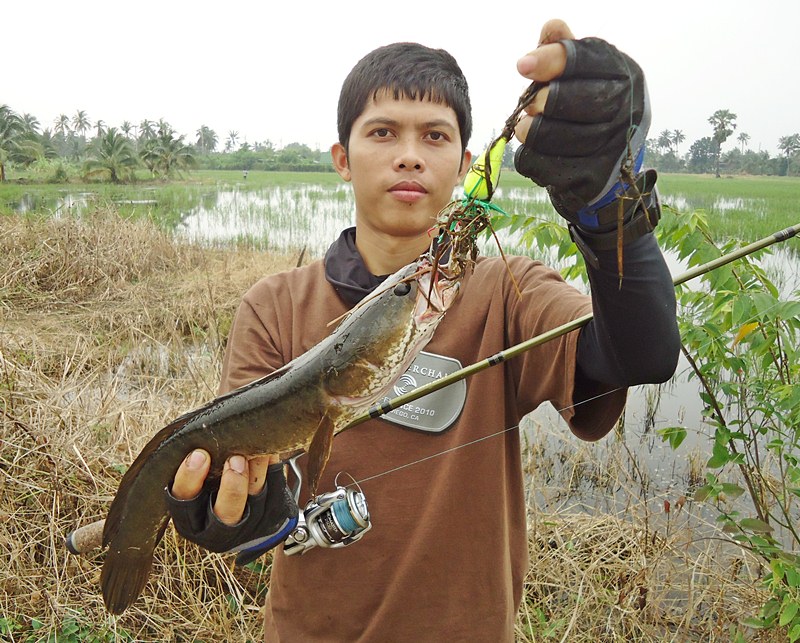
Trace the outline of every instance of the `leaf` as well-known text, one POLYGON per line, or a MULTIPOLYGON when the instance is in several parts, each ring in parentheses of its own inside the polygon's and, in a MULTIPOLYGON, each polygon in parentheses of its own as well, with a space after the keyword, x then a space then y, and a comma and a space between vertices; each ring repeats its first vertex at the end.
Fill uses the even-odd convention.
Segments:
POLYGON ((657 431, 661 436, 663 441, 668 441, 673 450, 677 449, 687 436, 687 430, 682 427, 668 427, 657 431))
POLYGON ((720 468, 726 464, 731 460, 731 456, 727 448, 715 440, 712 450, 712 457, 708 460, 707 465, 708 468, 720 468))
POLYGON ((755 533, 768 533, 773 531, 773 527, 767 523, 757 518, 743 518, 739 523, 742 528, 755 533))
POLYGON ((756 322, 752 322, 742 325, 734 338, 732 345, 735 346, 741 342, 744 338, 755 330, 760 325, 756 322))
POLYGON ((730 500, 734 500, 741 496, 744 492, 744 489, 737 485, 732 483, 722 483, 722 491, 728 496, 730 500))
POLYGON ((710 485, 704 485, 696 490, 694 494, 694 500, 698 502, 703 502, 711 496, 714 488, 710 485))
POLYGON ((794 618, 797 613, 799 607, 797 602, 791 600, 783 606, 779 620, 779 626, 783 627, 790 623, 794 618))

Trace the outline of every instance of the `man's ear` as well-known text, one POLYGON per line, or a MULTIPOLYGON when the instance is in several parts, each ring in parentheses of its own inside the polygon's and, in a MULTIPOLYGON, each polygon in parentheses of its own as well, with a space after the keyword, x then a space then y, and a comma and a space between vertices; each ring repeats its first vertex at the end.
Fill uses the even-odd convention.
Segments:
POLYGON ((464 177, 469 169, 471 165, 472 159, 472 154, 468 149, 464 151, 462 159, 458 177, 459 181, 463 180, 464 177))
POLYGON ((349 182, 351 179, 351 175, 347 156, 347 152, 345 148, 341 143, 337 142, 331 146, 331 155, 333 164, 336 171, 342 179, 349 182))

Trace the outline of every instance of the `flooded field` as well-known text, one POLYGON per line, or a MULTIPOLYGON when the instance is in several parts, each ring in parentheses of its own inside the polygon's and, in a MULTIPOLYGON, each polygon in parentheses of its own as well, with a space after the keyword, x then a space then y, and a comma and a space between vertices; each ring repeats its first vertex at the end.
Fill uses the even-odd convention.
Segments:
MULTIPOLYGON (((112 201, 122 213, 153 218, 170 228, 177 237, 212 246, 235 244, 260 249, 306 253, 306 257, 320 257, 343 228, 353 224, 353 203, 350 185, 334 181, 318 183, 308 177, 298 181, 271 185, 236 182, 230 184, 189 186, 176 190, 126 188, 117 194, 106 194, 101 198, 112 201)), ((595 445, 579 445, 583 449, 606 453, 599 458, 607 460, 611 451, 628 460, 630 466, 640 467, 639 484, 654 497, 689 494, 708 458, 714 431, 703 422, 699 383, 690 376, 689 365, 683 360, 674 379, 666 385, 637 387, 631 391, 624 421, 616 436, 595 445), (661 439, 656 430, 673 425, 687 428, 687 440, 674 452, 661 439)), ((12 212, 49 214, 53 216, 79 215, 95 207, 100 197, 93 192, 61 192, 54 197, 52 191, 36 195, 33 191, 4 206, 12 212)), ((614 505, 615 494, 597 483, 597 476, 585 476, 575 485, 572 471, 563 462, 542 479, 550 480, 552 494, 544 491, 541 500, 564 502, 566 489, 571 502, 614 505)), ((553 410, 541 409, 527 420, 525 427, 531 443, 553 462, 577 446, 553 410)), ((544 189, 518 186, 500 188, 494 200, 509 213, 524 212, 544 219, 557 220, 544 189)), ((762 218, 768 205, 766 200, 721 195, 712 202, 681 193, 662 194, 662 202, 682 212, 701 207, 725 213, 748 208, 762 218)), ((788 243, 762 258, 762 265, 786 296, 800 289, 800 258, 788 243)), ((499 236, 506 253, 528 253, 513 237, 502 230, 499 236)), ((674 256, 666 256, 673 276, 682 273, 687 267, 674 256)), ((493 240, 484 242, 483 253, 497 254, 493 240)), ((559 268, 557 257, 537 257, 559 268)))

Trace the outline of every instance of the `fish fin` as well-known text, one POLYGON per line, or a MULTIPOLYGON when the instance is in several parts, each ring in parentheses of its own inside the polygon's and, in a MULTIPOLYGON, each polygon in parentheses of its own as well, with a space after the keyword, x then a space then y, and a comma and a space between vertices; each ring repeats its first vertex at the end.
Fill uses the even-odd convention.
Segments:
POLYGON ((316 430, 308 450, 308 464, 307 469, 309 480, 309 487, 312 497, 316 496, 317 485, 329 458, 333 441, 335 424, 327 415, 325 415, 321 420, 316 430))
POLYGON ((170 519, 166 515, 162 520, 161 524, 155 537, 134 546, 127 546, 115 547, 113 543, 106 554, 101 574, 101 585, 105 606, 110 613, 115 615, 122 614, 136 599, 146 585, 152 566, 154 549, 162 537, 170 519))

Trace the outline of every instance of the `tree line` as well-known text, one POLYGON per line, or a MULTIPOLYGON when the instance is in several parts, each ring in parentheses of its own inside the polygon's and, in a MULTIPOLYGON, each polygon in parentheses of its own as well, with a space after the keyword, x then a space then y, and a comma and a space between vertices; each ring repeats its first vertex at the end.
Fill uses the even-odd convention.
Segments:
POLYGON ((713 173, 718 177, 724 172, 730 174, 768 175, 779 176, 800 176, 800 134, 796 133, 780 137, 778 142, 779 156, 772 157, 765 151, 756 151, 749 149, 748 144, 751 138, 746 132, 740 131, 730 149, 723 150, 723 144, 729 141, 737 128, 737 115, 726 108, 714 112, 708 119, 711 129, 710 135, 696 140, 686 150, 680 147, 686 138, 681 130, 663 130, 657 138, 647 139, 647 164, 664 172, 713 173))
POLYGON ((71 116, 62 113, 50 127, 43 127, 35 116, 16 112, 7 105, 0 105, 0 181, 6 181, 8 167, 13 166, 44 176, 45 180, 55 182, 67 181, 74 175, 86 180, 125 182, 134 180, 137 170, 146 169, 153 178, 170 177, 192 168, 252 170, 309 170, 330 169, 326 163, 320 164, 320 152, 300 143, 292 143, 279 150, 269 141, 253 143, 240 142, 238 131, 230 131, 221 146, 218 133, 204 124, 196 131, 196 140, 187 142, 186 135, 178 135, 174 128, 163 119, 155 121, 145 119, 137 124, 125 121, 118 127, 108 127, 102 119, 92 121, 85 110, 79 110, 71 116))
MULTIPOLYGON (((92 121, 85 110, 79 110, 72 115, 60 114, 50 127, 43 127, 37 118, 30 114, 19 114, 6 105, 0 105, 0 181, 5 181, 9 164, 45 176, 45 180, 57 182, 66 181, 76 175, 86 180, 132 181, 137 170, 146 169, 153 178, 170 177, 192 168, 239 170, 333 171, 327 156, 300 143, 291 143, 279 149, 269 140, 252 143, 240 140, 239 132, 231 129, 223 139, 210 127, 203 125, 197 130, 193 141, 188 141, 163 119, 157 121, 143 120, 137 124, 125 120, 119 127, 108 127, 102 119, 92 121)), ((686 138, 681 130, 663 130, 658 137, 647 140, 647 164, 665 172, 716 173, 791 176, 800 176, 800 133, 781 137, 778 143, 781 154, 773 158, 766 152, 748 149, 750 135, 740 130, 734 145, 722 150, 737 128, 737 114, 722 108, 709 117, 710 134, 682 148, 686 138)), ((513 166, 512 146, 508 145, 503 166, 513 166)))

